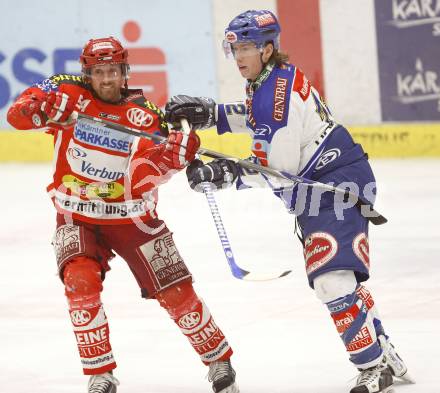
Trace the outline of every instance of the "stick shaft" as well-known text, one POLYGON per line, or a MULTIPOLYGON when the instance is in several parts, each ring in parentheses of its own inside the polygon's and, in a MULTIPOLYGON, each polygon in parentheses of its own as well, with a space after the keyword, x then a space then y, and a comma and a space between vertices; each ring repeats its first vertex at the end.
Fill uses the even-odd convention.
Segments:
MULTIPOLYGON (((315 181, 267 167, 245 160, 230 156, 214 151, 200 147, 197 154, 216 159, 227 159, 235 162, 243 168, 255 171, 278 178, 288 180, 295 184, 300 183, 320 188, 327 191, 335 193, 340 193, 348 197, 357 200, 356 204, 363 214, 368 214, 368 218, 373 224, 378 225, 386 223, 387 219, 374 209, 371 203, 367 200, 363 200, 360 196, 345 190, 323 183, 315 181)), ((82 118, 102 123, 111 128, 121 132, 140 137, 147 138, 156 142, 164 142, 166 138, 159 135, 147 133, 106 120, 81 113, 78 113, 78 119, 82 118)), ((189 129, 189 125, 186 119, 182 119, 182 127, 189 129)))

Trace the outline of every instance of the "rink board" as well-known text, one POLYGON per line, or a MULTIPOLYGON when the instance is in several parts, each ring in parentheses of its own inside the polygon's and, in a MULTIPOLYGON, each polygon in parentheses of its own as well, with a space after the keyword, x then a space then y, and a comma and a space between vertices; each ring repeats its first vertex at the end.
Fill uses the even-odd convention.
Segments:
MULTIPOLYGON (((389 124, 374 126, 354 126, 349 128, 355 140, 363 145, 365 151, 372 157, 440 157, 440 124, 389 124)), ((0 161, 7 162, 13 161, 18 162, 42 162, 51 160, 53 147, 52 137, 36 131, 9 131, 0 131, 0 161)), ((244 158, 250 156, 250 137, 246 134, 228 134, 218 137, 214 129, 199 133, 204 147, 234 156, 244 158)))

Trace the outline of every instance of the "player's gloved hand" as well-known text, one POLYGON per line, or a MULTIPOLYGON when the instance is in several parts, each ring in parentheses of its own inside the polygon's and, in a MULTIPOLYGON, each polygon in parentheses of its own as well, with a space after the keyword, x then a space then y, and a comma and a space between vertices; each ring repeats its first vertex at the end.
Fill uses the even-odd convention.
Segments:
POLYGON ((204 192, 201 183, 206 182, 210 183, 211 189, 214 191, 227 188, 233 185, 233 184, 237 178, 239 170, 236 163, 230 160, 224 159, 216 159, 205 165, 201 160, 195 159, 187 169, 186 173, 190 187, 198 192, 204 192))
POLYGON ((212 127, 216 124, 215 111, 216 104, 213 99, 206 97, 193 97, 185 95, 177 95, 172 97, 165 107, 165 120, 170 123, 178 127, 179 121, 182 118, 186 118, 194 129, 204 129, 212 127))
POLYGON ((30 128, 34 128, 38 129, 46 126, 46 120, 41 111, 42 98, 34 94, 26 94, 21 96, 20 96, 10 108, 7 116, 9 123, 14 125, 22 123, 22 117, 27 119, 26 129, 30 128))
POLYGON ((195 156, 200 145, 200 137, 192 130, 188 135, 181 131, 171 130, 167 138, 165 155, 170 165, 174 169, 182 169, 195 159, 195 156))
POLYGON ((63 123, 67 122, 75 109, 75 102, 70 96, 65 93, 58 91, 52 91, 47 94, 46 99, 41 106, 41 110, 47 117, 49 121, 59 123, 63 123))

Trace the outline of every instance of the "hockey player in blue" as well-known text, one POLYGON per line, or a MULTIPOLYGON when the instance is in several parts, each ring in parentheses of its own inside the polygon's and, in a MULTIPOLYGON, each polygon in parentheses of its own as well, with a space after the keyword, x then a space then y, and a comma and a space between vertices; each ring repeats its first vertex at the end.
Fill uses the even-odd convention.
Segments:
MULTIPOLYGON (((181 117, 187 118, 197 130, 216 126, 219 135, 229 132, 249 132, 252 138, 252 160, 262 165, 324 183, 328 183, 357 192, 359 196, 373 204, 375 197, 375 179, 366 155, 360 145, 355 143, 346 128, 336 122, 322 98, 300 69, 289 63, 287 55, 280 51, 279 44, 280 27, 274 13, 264 10, 250 10, 239 15, 231 21, 225 31, 224 48, 226 55, 234 59, 241 74, 246 80, 246 101, 218 104, 208 97, 174 96, 165 108, 168 122, 177 123, 181 117)), ((320 193, 317 198, 314 187, 302 188, 258 173, 246 171, 232 161, 221 159, 205 164, 201 161, 194 161, 187 171, 190 187, 201 192, 200 182, 210 182, 214 189, 222 189, 235 183, 238 189, 253 187, 263 184, 270 187, 275 195, 283 201, 288 211, 296 215, 304 250, 305 266, 310 285, 318 297, 327 307, 352 362, 360 371, 356 384, 349 393, 386 393, 392 389, 393 376, 409 380, 406 366, 396 352, 384 330, 373 297, 363 284, 369 277, 368 216, 353 204, 348 207, 343 198, 329 192, 320 193)))

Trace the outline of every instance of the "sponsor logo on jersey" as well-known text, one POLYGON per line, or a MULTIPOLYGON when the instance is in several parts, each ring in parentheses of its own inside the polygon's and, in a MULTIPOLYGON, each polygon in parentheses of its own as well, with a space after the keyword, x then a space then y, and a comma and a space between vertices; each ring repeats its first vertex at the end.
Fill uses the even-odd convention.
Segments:
POLYGON ((82 149, 78 147, 69 147, 67 150, 67 154, 74 159, 83 158, 87 156, 87 153, 82 149))
POLYGON ((117 121, 120 120, 120 116, 112 114, 108 114, 103 112, 100 112, 99 115, 99 117, 106 119, 117 121))
POLYGON ((123 135, 117 131, 111 130, 104 126, 94 123, 95 124, 82 120, 78 120, 75 126, 74 135, 75 139, 81 142, 89 145, 101 147, 110 150, 126 153, 130 153, 131 144, 133 137, 129 135, 123 135))
POLYGON ((370 268, 369 253, 369 243, 368 238, 365 233, 359 233, 354 239, 352 244, 352 248, 355 254, 363 263, 368 270, 370 268))
POLYGON ((365 348, 372 344, 373 344, 373 340, 367 326, 364 326, 354 338, 346 347, 348 351, 352 352, 360 350, 365 348))
POLYGON ((56 191, 54 197, 55 206, 60 209, 69 212, 89 217, 100 219, 116 219, 132 217, 139 217, 144 216, 147 212, 153 212, 154 206, 152 205, 147 205, 144 200, 133 200, 122 202, 114 202, 112 203, 99 200, 87 200, 81 199, 77 196, 73 195, 67 195, 59 191, 56 191))
POLYGON ((69 174, 62 177, 63 184, 66 188, 71 190, 73 194, 85 197, 92 199, 99 197, 100 198, 105 198, 114 199, 118 198, 124 194, 124 187, 122 184, 115 182, 99 182, 89 183, 81 180, 74 176, 69 174))
POLYGON ((145 126, 143 127, 148 127, 152 125, 154 121, 153 117, 150 113, 146 112, 139 108, 131 108, 127 111, 126 116, 127 114, 127 119, 134 125, 138 127, 145 126))
POLYGON ((303 101, 307 99, 309 95, 311 90, 311 86, 309 81, 306 77, 302 71, 297 68, 295 70, 295 75, 293 85, 293 91, 298 92, 303 101))
POLYGON ((108 168, 104 166, 96 167, 90 162, 82 161, 81 166, 81 173, 88 175, 89 177, 110 180, 116 180, 124 176, 124 172, 118 171, 113 171, 108 168))
POLYGON ((257 136, 268 136, 272 134, 272 130, 270 126, 266 124, 263 123, 258 125, 260 126, 256 128, 254 132, 254 135, 257 136))
POLYGON ((322 168, 338 158, 341 154, 341 150, 337 148, 336 148, 325 151, 322 155, 321 155, 316 165, 315 169, 318 170, 322 169, 322 168))
POLYGON ((253 141, 252 148, 252 153, 257 157, 259 165, 268 166, 268 155, 269 145, 266 140, 256 139, 253 141))
POLYGON ((190 312, 181 317, 178 321, 178 324, 181 328, 186 329, 191 329, 199 325, 201 318, 200 313, 196 312, 190 312))
POLYGON ((306 238, 304 248, 304 255, 306 266, 306 273, 309 275, 329 262, 336 254, 338 250, 338 245, 336 239, 328 233, 324 232, 316 232, 311 234, 306 238))
POLYGON ((277 77, 276 82, 274 96, 273 119, 279 122, 283 120, 284 116, 285 109, 286 103, 286 92, 288 81, 286 78, 277 77))
POLYGON ((70 314, 72 322, 75 326, 80 326, 88 324, 92 318, 90 312, 86 310, 75 310, 70 313, 70 314))
POLYGON ((271 24, 275 24, 276 22, 274 18, 270 13, 266 13, 266 14, 255 16, 255 19, 259 27, 263 27, 271 24))
POLYGON ((94 180, 101 181, 114 181, 124 176, 129 160, 129 156, 125 157, 118 156, 95 150, 79 147, 72 138, 69 144, 66 155, 67 161, 70 166, 71 170, 75 173, 94 180))

